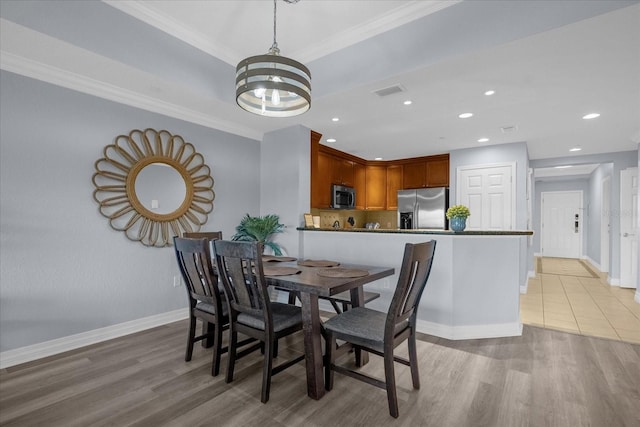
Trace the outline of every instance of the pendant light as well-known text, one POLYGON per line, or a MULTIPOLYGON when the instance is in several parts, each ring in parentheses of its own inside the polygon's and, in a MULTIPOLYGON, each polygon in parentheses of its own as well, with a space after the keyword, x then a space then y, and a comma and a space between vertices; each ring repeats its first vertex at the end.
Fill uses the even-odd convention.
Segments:
MULTIPOLYGON (((239 62, 236 69, 236 100, 238 105, 245 110, 252 113, 269 117, 290 117, 304 113, 310 108, 311 100, 311 76, 308 68, 295 60, 281 56, 276 39, 276 0, 274 0, 273 43, 267 54, 249 57, 239 62)), ((299 0, 284 0, 291 4, 299 0)))

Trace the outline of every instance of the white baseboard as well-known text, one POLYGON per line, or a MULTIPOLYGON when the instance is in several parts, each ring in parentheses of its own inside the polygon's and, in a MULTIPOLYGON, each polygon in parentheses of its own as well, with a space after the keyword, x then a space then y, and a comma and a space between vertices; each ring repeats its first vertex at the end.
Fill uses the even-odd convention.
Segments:
POLYGON ((610 276, 607 277, 607 281, 611 286, 615 286, 619 287, 620 286, 620 282, 619 278, 614 278, 610 276))
POLYGON ((535 270, 531 270, 529 271, 528 272, 528 278, 534 278, 536 277, 536 273, 535 270))
POLYGON ((520 286, 519 290, 520 294, 526 294, 528 290, 528 281, 525 281, 525 284, 520 286))
POLYGON ((7 351, 0 353, 0 369, 28 362, 111 339, 127 335, 188 318, 188 308, 185 308, 143 318, 69 336, 44 342, 7 351))
POLYGON ((594 260, 587 256, 585 256, 584 259, 596 269, 601 272, 602 272, 602 270, 600 264, 594 261, 594 260))
POLYGON ((640 305, 640 289, 636 291, 634 301, 635 299, 635 302, 639 303, 640 305))
POLYGON ((522 336, 522 323, 518 322, 499 324, 480 325, 452 326, 444 325, 418 319, 416 326, 417 331, 423 333, 451 340, 459 340, 503 337, 518 336, 522 336))

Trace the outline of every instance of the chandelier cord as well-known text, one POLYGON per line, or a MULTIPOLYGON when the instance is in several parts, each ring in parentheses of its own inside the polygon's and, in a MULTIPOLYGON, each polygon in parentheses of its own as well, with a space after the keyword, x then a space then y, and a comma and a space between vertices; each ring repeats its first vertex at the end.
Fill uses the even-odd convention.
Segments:
POLYGON ((274 0, 274 7, 273 26, 273 42, 272 49, 278 49, 276 38, 276 16, 277 0, 274 0))

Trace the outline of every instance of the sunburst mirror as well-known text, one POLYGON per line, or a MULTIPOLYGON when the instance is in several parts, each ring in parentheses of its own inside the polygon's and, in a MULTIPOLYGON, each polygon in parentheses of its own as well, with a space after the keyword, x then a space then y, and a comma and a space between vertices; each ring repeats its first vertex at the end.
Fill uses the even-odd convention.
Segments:
POLYGON ((103 151, 104 157, 95 162, 95 172, 92 179, 95 189, 92 195, 99 205, 100 213, 107 218, 112 229, 124 232, 128 239, 153 247, 171 246, 173 236, 200 230, 213 208, 214 193, 213 188, 214 181, 202 155, 196 151, 192 144, 184 141, 182 137, 163 130, 147 129, 143 131, 135 129, 127 135, 117 135, 114 144, 107 145, 103 151))

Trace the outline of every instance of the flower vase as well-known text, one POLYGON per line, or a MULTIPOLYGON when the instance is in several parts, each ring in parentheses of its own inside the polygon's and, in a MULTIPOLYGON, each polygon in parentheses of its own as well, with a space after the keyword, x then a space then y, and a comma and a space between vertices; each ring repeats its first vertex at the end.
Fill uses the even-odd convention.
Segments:
POLYGON ((466 226, 466 218, 464 217, 452 217, 450 221, 450 228, 455 232, 460 232, 464 230, 466 226))

